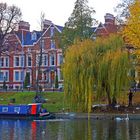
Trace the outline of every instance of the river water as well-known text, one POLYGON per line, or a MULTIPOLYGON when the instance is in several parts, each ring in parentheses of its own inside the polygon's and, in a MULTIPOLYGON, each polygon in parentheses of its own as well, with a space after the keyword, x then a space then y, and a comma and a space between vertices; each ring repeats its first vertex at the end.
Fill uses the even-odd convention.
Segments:
POLYGON ((39 121, 35 121, 15 120, 0 120, 0 140, 140 140, 140 121, 130 121, 132 120, 126 121, 104 120, 90 120, 90 121, 82 119, 76 120, 78 119, 72 120, 65 120, 59 119, 57 120, 39 121))

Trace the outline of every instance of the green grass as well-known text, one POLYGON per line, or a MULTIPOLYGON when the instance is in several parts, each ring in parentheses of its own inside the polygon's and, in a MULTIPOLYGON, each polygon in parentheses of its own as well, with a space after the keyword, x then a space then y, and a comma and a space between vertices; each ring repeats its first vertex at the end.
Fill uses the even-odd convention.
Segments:
MULTIPOLYGON (((32 103, 34 98, 36 94, 37 93, 31 92, 2 92, 4 93, 0 93, 0 104, 9 104, 11 99, 15 98, 15 103, 13 104, 25 104, 32 103)), ((64 107, 64 93, 62 92, 48 92, 46 93, 41 93, 42 96, 46 99, 47 99, 46 103, 43 104, 44 107, 47 108, 48 111, 53 112, 58 112, 62 111, 62 110, 64 107)))

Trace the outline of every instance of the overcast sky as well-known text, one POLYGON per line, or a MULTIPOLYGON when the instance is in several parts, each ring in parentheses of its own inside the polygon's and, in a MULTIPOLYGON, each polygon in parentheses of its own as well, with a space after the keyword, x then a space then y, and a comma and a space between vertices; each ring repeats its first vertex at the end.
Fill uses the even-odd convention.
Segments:
MULTIPOLYGON (((67 21, 71 14, 74 8, 74 4, 76 0, 0 0, 0 2, 5 2, 9 5, 11 5, 13 4, 17 6, 21 9, 22 13, 22 20, 24 20, 30 23, 31 27, 31 30, 35 30, 39 29, 40 25, 39 26, 41 12, 45 13, 45 18, 52 21, 54 23, 58 25, 64 26, 64 23, 67 21)), ((105 13, 110 13, 116 15, 116 13, 114 13, 114 8, 120 0, 87 0, 89 1, 88 5, 93 8, 96 12, 96 13, 94 16, 96 19, 104 23, 104 17, 105 13)))

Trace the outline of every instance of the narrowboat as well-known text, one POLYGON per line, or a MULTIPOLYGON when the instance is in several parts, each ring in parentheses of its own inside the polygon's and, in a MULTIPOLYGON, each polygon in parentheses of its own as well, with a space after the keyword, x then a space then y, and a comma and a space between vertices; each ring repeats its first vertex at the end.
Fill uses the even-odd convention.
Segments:
POLYGON ((23 119, 38 120, 52 119, 55 118, 54 114, 53 114, 49 112, 45 109, 42 108, 42 104, 40 103, 31 103, 33 104, 21 105, 12 105, 14 104, 6 105, 0 105, 0 119, 23 119))

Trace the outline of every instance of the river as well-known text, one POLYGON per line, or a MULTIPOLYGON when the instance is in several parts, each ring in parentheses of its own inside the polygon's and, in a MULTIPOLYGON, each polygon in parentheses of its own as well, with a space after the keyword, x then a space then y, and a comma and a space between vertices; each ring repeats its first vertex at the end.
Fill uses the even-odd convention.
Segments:
POLYGON ((126 121, 106 120, 91 120, 89 121, 85 119, 78 119, 68 120, 56 119, 58 120, 38 121, 17 120, 0 120, 0 140, 140 140, 140 121, 134 121, 130 120, 126 121))

